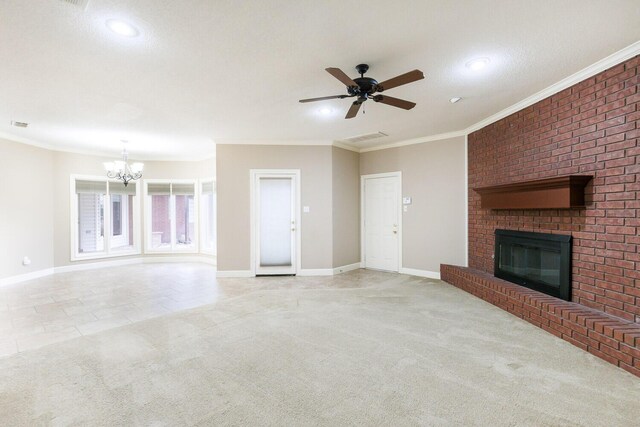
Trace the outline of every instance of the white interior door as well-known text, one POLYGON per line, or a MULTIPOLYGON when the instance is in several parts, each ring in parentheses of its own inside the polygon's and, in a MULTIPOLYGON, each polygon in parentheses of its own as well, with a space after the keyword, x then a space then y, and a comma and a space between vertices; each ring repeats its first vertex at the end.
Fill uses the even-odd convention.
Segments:
POLYGON ((296 201, 297 189, 297 182, 295 174, 255 174, 254 190, 255 206, 254 218, 255 224, 255 273, 259 275, 267 275, 296 274, 297 240, 297 205, 296 201))
POLYGON ((400 176, 383 176, 381 177, 364 177, 363 194, 364 204, 364 260, 365 268, 369 268, 390 271, 399 271, 399 261, 400 205, 400 176))

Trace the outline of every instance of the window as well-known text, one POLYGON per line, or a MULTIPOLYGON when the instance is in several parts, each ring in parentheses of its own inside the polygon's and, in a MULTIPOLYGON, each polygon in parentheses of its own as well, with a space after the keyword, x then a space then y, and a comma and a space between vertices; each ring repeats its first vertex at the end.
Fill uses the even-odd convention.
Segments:
POLYGON ((197 226, 195 181, 180 181, 146 180, 146 195, 145 202, 147 218, 146 235, 146 249, 150 252, 167 252, 178 251, 197 252, 197 226))
POLYGON ((130 251, 135 249, 134 238, 134 209, 136 205, 135 199, 137 190, 137 186, 135 182, 130 182, 127 187, 120 183, 110 183, 109 189, 111 202, 111 231, 110 248, 114 251, 130 251))
POLYGON ((137 224, 137 188, 136 183, 132 182, 126 187, 120 182, 114 182, 98 177, 87 177, 71 176, 71 200, 72 204, 71 227, 72 240, 71 251, 71 260, 91 259, 139 253, 136 236, 137 224))
POLYGON ((112 198, 112 222, 113 236, 122 236, 122 195, 113 195, 112 198))
POLYGON ((205 180, 201 182, 201 196, 200 200, 201 206, 201 252, 216 255, 216 204, 215 181, 211 180, 205 180))
POLYGON ((96 182, 83 180, 75 181, 75 194, 71 195, 76 199, 77 209, 77 254, 87 254, 103 252, 105 250, 104 239, 104 205, 107 192, 107 186, 106 182, 96 182))

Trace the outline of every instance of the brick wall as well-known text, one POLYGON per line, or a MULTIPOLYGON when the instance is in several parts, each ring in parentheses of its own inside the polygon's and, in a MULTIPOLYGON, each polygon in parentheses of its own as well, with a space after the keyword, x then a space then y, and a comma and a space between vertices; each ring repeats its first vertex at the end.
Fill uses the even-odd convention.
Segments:
POLYGON ((494 229, 500 228, 517 230, 572 234, 574 238, 573 255, 573 282, 572 301, 631 321, 640 322, 640 130, 640 57, 637 56, 469 135, 469 267, 493 272, 494 229), (586 189, 587 209, 555 210, 489 210, 480 208, 480 197, 472 188, 571 174, 591 174, 595 177, 586 189))

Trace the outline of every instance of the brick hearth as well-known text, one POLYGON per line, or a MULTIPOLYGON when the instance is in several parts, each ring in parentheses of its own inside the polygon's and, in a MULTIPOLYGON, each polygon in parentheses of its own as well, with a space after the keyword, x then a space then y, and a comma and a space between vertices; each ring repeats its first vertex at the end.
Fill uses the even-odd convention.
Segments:
POLYGON ((624 320, 597 310, 586 307, 578 303, 564 301, 524 287, 499 279, 488 273, 479 270, 448 265, 441 265, 441 279, 509 312, 565 340, 578 347, 595 355, 640 377, 640 324, 624 320))

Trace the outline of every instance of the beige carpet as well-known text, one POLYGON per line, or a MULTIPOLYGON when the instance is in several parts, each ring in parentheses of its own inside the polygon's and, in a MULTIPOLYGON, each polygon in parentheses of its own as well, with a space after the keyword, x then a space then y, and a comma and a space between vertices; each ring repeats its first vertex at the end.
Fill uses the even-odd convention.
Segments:
POLYGON ((221 298, 217 303, 120 327, 0 359, 0 426, 60 425, 382 425, 631 426, 640 424, 640 380, 486 303, 442 282, 400 275, 358 271, 331 278, 269 278, 220 280, 221 298))

